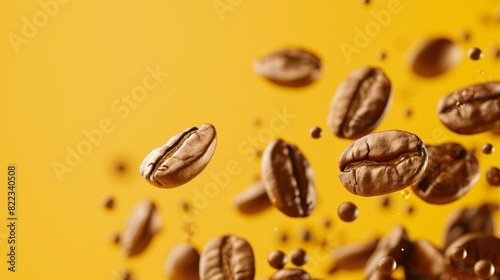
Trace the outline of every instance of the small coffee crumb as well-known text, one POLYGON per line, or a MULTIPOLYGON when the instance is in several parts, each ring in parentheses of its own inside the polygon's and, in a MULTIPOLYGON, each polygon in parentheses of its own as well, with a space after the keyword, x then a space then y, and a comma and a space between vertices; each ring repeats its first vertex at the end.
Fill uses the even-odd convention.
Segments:
POLYGON ((321 137, 322 135, 322 129, 316 126, 310 128, 309 133, 312 138, 317 139, 321 137))
POLYGON ((370 2, 370 0, 362 0, 362 2, 363 4, 368 5, 370 2))
POLYGON ((341 220, 345 222, 351 222, 355 220, 356 220, 359 215, 359 211, 356 205, 350 202, 346 202, 341 204, 338 208, 338 215, 341 220))
POLYGON ((298 248, 291 251, 289 256, 292 263, 296 266, 300 266, 304 265, 307 261, 308 260, 308 256, 305 250, 301 249, 302 248, 298 248))
POLYGON ((261 126, 262 122, 263 121, 259 118, 255 118, 253 122, 254 126, 258 127, 261 126))
POLYGON ((122 162, 118 162, 116 165, 116 169, 118 173, 124 173, 126 170, 126 165, 122 162))
POLYGON ((103 206, 107 209, 113 209, 115 205, 115 200, 110 196, 106 195, 102 197, 101 201, 103 206))
POLYGON ((378 58, 381 60, 385 60, 387 57, 387 53, 384 51, 379 51, 378 54, 378 58))
POLYGON ((486 143, 482 145, 482 151, 483 153, 488 155, 494 152, 494 148, 492 144, 488 143, 486 143))
POLYGON ((406 211, 407 214, 412 214, 414 211, 414 207, 412 205, 408 205, 410 206, 407 206, 406 211))
POLYGON ((466 31, 462 31, 461 36, 462 40, 465 41, 469 41, 471 36, 470 33, 471 32, 466 31))
POLYGON ((331 226, 331 220, 329 218, 325 218, 323 222, 323 227, 326 228, 330 228, 331 226))
POLYGON ((496 167, 490 167, 486 172, 486 178, 488 182, 491 186, 500 186, 500 169, 496 167))
POLYGON ((471 60, 476 60, 474 61, 481 59, 483 55, 481 50, 479 48, 475 47, 474 47, 470 49, 469 48, 468 55, 471 60))
POLYGON ((312 234, 310 230, 308 229, 304 229, 302 233, 302 240, 305 242, 309 242, 312 238, 312 234))
POLYGON ((407 108, 403 108, 402 113, 403 116, 408 118, 409 117, 413 114, 412 113, 411 109, 407 108))
POLYGON ((186 213, 189 213, 191 211, 191 207, 189 203, 185 201, 181 201, 180 204, 181 209, 186 213))
POLYGON ((111 241, 115 244, 119 244, 120 242, 120 235, 118 233, 114 232, 115 233, 112 233, 110 237, 111 241))
POLYGON ((381 200, 381 204, 383 208, 387 208, 390 207, 391 201, 389 197, 388 196, 384 196, 381 200))
POLYGON ((271 251, 268 256, 268 262, 271 267, 277 269, 282 269, 285 265, 287 261, 287 258, 284 252, 277 250, 273 250, 275 251, 271 251))
POLYGON ((286 243, 288 240, 288 234, 284 233, 283 232, 280 236, 279 240, 281 241, 279 242, 286 243))
POLYGON ((498 47, 494 49, 494 56, 496 59, 500 58, 500 47, 499 49, 498 47))

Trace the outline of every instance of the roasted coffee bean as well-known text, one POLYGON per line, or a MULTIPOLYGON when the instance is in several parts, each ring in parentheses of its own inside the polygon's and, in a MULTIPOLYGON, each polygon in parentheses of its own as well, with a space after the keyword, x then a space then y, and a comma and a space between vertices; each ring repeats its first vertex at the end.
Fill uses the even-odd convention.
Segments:
POLYGON ((349 244, 338 247, 333 250, 332 258, 333 264, 329 271, 330 274, 335 272, 338 270, 356 270, 364 268, 368 260, 375 250, 378 244, 380 239, 377 238, 366 242, 349 244))
POLYGON ((139 254, 145 250, 152 240, 155 234, 160 231, 162 221, 154 203, 149 200, 145 200, 137 205, 128 219, 122 232, 120 243, 123 253, 127 256, 134 256, 139 254))
POLYGON ((263 181, 258 181, 246 189, 242 192, 236 195, 233 200, 233 203, 238 210, 243 214, 252 215, 260 213, 265 210, 271 207, 272 205, 269 199, 263 181))
POLYGON ((450 248, 450 257, 455 261, 459 262, 465 259, 467 255, 467 251, 462 247, 459 246, 457 247, 450 248))
POLYGON ((500 82, 486 82, 488 83, 477 84, 456 90, 441 98, 437 108, 440 120, 450 130, 459 134, 470 135, 498 129, 500 128, 500 82))
POLYGON ((282 269, 285 265, 287 261, 287 258, 284 252, 277 250, 270 252, 268 256, 268 262, 271 267, 277 269, 282 269))
POLYGON ((421 176, 424 172, 428 162, 427 151, 422 141, 415 135, 408 132, 396 130, 373 133, 357 140, 346 148, 341 155, 338 163, 340 171, 340 179, 344 187, 350 192, 357 195, 366 196, 374 196, 387 194, 401 190, 415 183, 421 176))
POLYGON ((495 273, 495 268, 493 264, 490 261, 486 260, 480 260, 474 264, 474 272, 477 277, 481 280, 486 280, 491 278, 495 273))
POLYGON ((306 217, 310 215, 314 209, 316 204, 316 193, 313 176, 313 172, 306 158, 297 147, 280 139, 269 142, 262 156, 262 175, 266 190, 271 203, 287 216, 294 217, 306 217))
POLYGON ((291 268, 286 268, 278 271, 272 275, 269 279, 270 280, 312 280, 311 276, 305 271, 301 269, 291 268))
POLYGON ((227 235, 219 237, 213 238, 206 246, 201 256, 200 263, 200 279, 203 280, 231 279, 236 280, 253 280, 255 273, 255 263, 253 251, 249 243, 243 239, 233 235, 227 235))
MULTIPOLYGON (((447 270, 450 275, 451 276, 461 280, 476 280, 478 276, 486 276, 487 272, 493 270, 494 275, 499 278, 500 274, 500 239, 490 234, 480 233, 470 233, 465 235, 464 235, 454 241, 445 252, 447 270), (467 255, 462 261, 457 261, 453 259, 453 248, 462 247, 467 251, 467 255), (492 263, 493 267, 488 267, 488 262, 492 263), (475 272, 479 272, 481 275, 476 276, 475 272), (483 262, 478 264, 480 260, 484 260, 483 262)), ((490 277, 485 277, 482 279, 487 279, 490 277)))
POLYGON ((379 242, 375 250, 368 260, 364 271, 365 279, 369 280, 382 279, 390 279, 390 275, 387 275, 378 270, 378 265, 380 260, 384 257, 389 256, 393 258, 397 264, 405 263, 407 259, 411 254, 412 244, 405 229, 401 226, 396 226, 390 233, 379 242))
POLYGON ((143 177, 154 186, 162 188, 171 188, 180 186, 188 182, 198 175, 208 164, 215 150, 217 141, 215 128, 210 124, 203 124, 199 129, 195 127, 189 128, 178 134, 170 138, 162 147, 156 148, 146 156, 140 167, 140 172, 143 177))
POLYGON ((486 174, 486 178, 488 182, 491 186, 500 186, 500 169, 496 167, 491 167, 487 170, 486 174))
POLYGON ((391 96, 391 83, 382 70, 378 68, 362 67, 352 72, 341 84, 334 95, 327 120, 328 126, 333 134, 339 137, 344 138, 355 139, 364 136, 374 129, 381 120, 385 113, 391 96))
POLYGON ((457 143, 447 143, 435 146, 431 145, 426 145, 428 156, 428 163, 424 173, 417 182, 412 187, 414 192, 418 197, 427 202, 433 204, 447 204, 455 201, 465 195, 479 179, 479 165, 478 161, 474 155, 466 150, 463 146, 457 143))
POLYGON ((322 67, 320 58, 309 51, 303 49, 293 48, 287 48, 272 53, 254 63, 254 70, 259 74, 275 84, 288 87, 303 87, 309 85, 321 76, 322 67))
POLYGON ((482 145, 482 151, 483 153, 488 155, 494 152, 494 150, 495 150, 493 145, 489 143, 486 143, 482 145))
POLYGON ((108 195, 104 195, 101 199, 101 202, 103 206, 107 209, 113 209, 115 205, 115 201, 114 198, 108 195))
POLYGON ((307 262, 308 258, 308 256, 305 250, 298 248, 293 250, 292 250, 289 255, 292 263, 297 266, 301 266, 305 264, 307 262))
POLYGON ((445 38, 438 38, 426 41, 416 48, 415 52, 410 59, 410 66, 414 73, 420 76, 427 77, 435 77, 445 72, 456 65, 460 61, 461 55, 460 47, 450 40, 445 38))
POLYGON ((474 47, 470 49, 469 48, 468 55, 471 60, 477 60, 481 59, 483 55, 482 51, 478 48, 476 47, 474 47))
POLYGON ((390 256, 385 256, 380 259, 378 263, 378 270, 384 274, 386 275, 390 275, 397 267, 397 264, 395 260, 390 256))
POLYGON ((316 126, 312 127, 311 127, 309 132, 311 137, 315 139, 317 139, 321 137, 322 136, 322 132, 321 128, 320 128, 316 126))
POLYGON ((338 215, 341 220, 345 222, 351 222, 355 220, 356 220, 359 215, 359 210, 356 205, 350 202, 346 202, 341 204, 338 208, 338 215))
POLYGON ((443 272, 445 269, 445 262, 443 253, 435 246, 431 243, 425 240, 418 240, 413 243, 413 248, 408 260, 404 263, 405 279, 417 279, 440 280, 443 272))
POLYGON ((164 271, 166 276, 171 280, 199 280, 199 265, 200 257, 199 253, 195 248, 190 245, 181 243, 175 246, 170 252, 166 260, 164 267, 164 271))
POLYGON ((448 248, 453 241, 462 236, 469 233, 480 233, 493 234, 495 228, 492 213, 493 210, 491 205, 487 204, 483 204, 481 207, 465 208, 453 212, 447 220, 447 225, 445 229, 444 244, 444 248, 448 248))

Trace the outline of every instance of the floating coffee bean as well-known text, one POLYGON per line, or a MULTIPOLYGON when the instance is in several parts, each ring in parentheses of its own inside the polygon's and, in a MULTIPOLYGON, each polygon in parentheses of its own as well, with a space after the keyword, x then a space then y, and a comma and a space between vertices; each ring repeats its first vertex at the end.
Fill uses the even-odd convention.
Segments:
POLYGON ((450 249, 450 257, 455 261, 459 262, 465 259, 467 255, 467 251, 462 247, 454 247, 450 249))
POLYGON ((149 200, 145 200, 137 205, 128 219, 122 232, 120 243, 122 250, 126 256, 134 256, 139 254, 145 250, 152 240, 154 236, 161 228, 161 218, 154 203, 149 200))
POLYGON ((371 134, 363 137, 357 140, 346 148, 342 153, 338 163, 340 171, 340 179, 344 187, 350 192, 357 195, 366 196, 374 196, 387 194, 401 190, 415 183, 421 176, 424 172, 428 161, 426 148, 421 140, 415 135, 408 132, 394 130, 371 134))
POLYGON ((476 47, 474 47, 470 49, 469 48, 468 55, 471 60, 479 60, 483 55, 482 51, 478 48, 476 47))
POLYGON ((493 145, 489 143, 486 143, 482 145, 482 151, 483 153, 488 155, 489 154, 493 153, 495 149, 494 149, 493 145))
POLYGON ((486 178, 488 182, 491 186, 500 186, 500 169, 496 167, 491 167, 487 170, 486 174, 486 178))
POLYGON ((488 83, 477 84, 459 89, 441 98, 438 104, 438 112, 441 122, 450 130, 459 134, 470 135, 497 129, 500 127, 500 82, 486 82, 488 83))
POLYGON ((289 256, 292 263, 297 266, 301 266, 305 264, 307 262, 308 258, 308 256, 305 250, 298 248, 291 251, 289 256))
POLYGON ((113 209, 115 205, 115 201, 113 197, 106 195, 101 198, 101 202, 104 207, 108 209, 113 209))
POLYGON ((200 263, 200 279, 203 280, 223 279, 246 280, 253 280, 255 273, 255 263, 253 251, 249 243, 243 239, 233 235, 227 235, 219 237, 213 238, 206 246, 201 256, 200 263))
MULTIPOLYGON (((490 234, 480 233, 470 233, 465 235, 464 235, 454 241, 445 252, 446 262, 448 272, 451 276, 461 280, 475 280, 477 276, 487 276, 487 271, 493 271, 492 276, 500 277, 500 265, 500 239, 490 234), (453 248, 462 247, 467 251, 467 255, 462 261, 457 261, 453 259, 453 248), (476 276, 475 272, 479 272, 481 275, 476 276), (489 266, 488 262, 490 262, 493 267, 489 266), (478 264, 482 259, 484 261, 478 264)), ((484 279, 488 279, 490 277, 484 277, 484 279)))
POLYGON ((287 259, 286 255, 282 251, 276 250, 271 252, 270 252, 268 256, 268 262, 271 267, 277 269, 282 269, 285 265, 287 261, 287 259))
POLYGON ((445 267, 445 262, 443 253, 435 246, 426 240, 418 240, 413 243, 413 250, 405 263, 404 262, 405 279, 417 279, 440 280, 445 267))
POLYGON ((382 70, 377 68, 361 67, 352 72, 339 87, 334 95, 327 120, 328 126, 333 134, 342 138, 356 139, 367 134, 375 128, 385 114, 391 95, 391 83, 382 70))
POLYGON ((338 270, 356 270, 364 268, 368 260, 375 250, 378 244, 380 239, 377 238, 366 242, 360 243, 349 244, 338 247, 333 250, 332 258, 333 262, 333 266, 330 268, 329 273, 332 273, 338 270))
POLYGON ((286 268, 278 271, 269 278, 269 280, 312 280, 311 276, 305 271, 301 269, 291 268, 286 268))
POLYGON ((262 161, 262 175, 266 190, 271 203, 287 216, 292 217, 306 217, 311 214, 316 204, 316 193, 313 176, 313 172, 306 158, 297 147, 282 140, 278 139, 270 142, 267 146, 263 154, 262 161))
POLYGON ((390 276, 383 273, 378 269, 378 265, 380 260, 384 257, 389 256, 393 258, 397 264, 405 263, 411 252, 412 244, 409 238, 405 229, 401 226, 396 226, 390 233, 379 242, 375 250, 368 260, 364 271, 365 279, 390 279, 390 276))
POLYGON ((465 195, 479 179, 479 163, 475 156, 458 143, 446 143, 436 146, 430 145, 426 145, 428 157, 428 163, 424 173, 417 182, 412 187, 414 192, 418 197, 427 202, 433 204, 445 204, 453 202, 465 195))
POLYGON ((156 148, 146 156, 140 167, 140 172, 143 177, 154 186, 162 188, 170 188, 177 187, 186 183, 198 175, 208 164, 216 148, 216 129, 210 124, 203 124, 199 129, 195 127, 189 128, 178 134, 170 138, 162 147, 156 148))
POLYGON ((487 260, 480 260, 474 264, 474 272, 477 277, 481 280, 485 280, 489 279, 493 276, 495 272, 495 268, 491 262, 487 260))
POLYGON ((384 274, 386 275, 390 275, 397 267, 397 264, 395 260, 390 256, 385 256, 380 259, 378 263, 378 270, 384 274))
POLYGON ((195 248, 190 245, 186 244, 179 244, 172 249, 169 254, 166 260, 164 267, 164 271, 166 276, 171 280, 199 280, 199 266, 200 256, 198 252, 195 248))
POLYGON ((460 47, 450 40, 445 38, 437 38, 425 42, 416 49, 410 60, 410 66, 414 73, 420 76, 427 77, 435 77, 445 72, 456 65, 460 61, 461 55, 460 47))
POLYGON ((272 206, 267 194, 263 181, 258 181, 242 192, 236 195, 233 200, 233 203, 238 210, 243 214, 252 215, 260 213, 265 210, 272 206))
POLYGON ((492 214, 493 208, 488 204, 484 204, 480 207, 464 208, 453 212, 447 220, 447 225, 445 229, 444 244, 444 248, 448 248, 453 241, 462 236, 468 233, 481 233, 494 234, 494 220, 492 214))
POLYGON ((311 137, 315 139, 317 139, 321 137, 322 136, 322 132, 321 128, 320 128, 316 126, 312 127, 311 127, 309 132, 311 137))
POLYGON ((345 202, 340 205, 338 209, 338 215, 341 220, 345 222, 351 222, 355 220, 356 220, 359 215, 359 211, 356 205, 350 202, 345 202))
POLYGON ((321 76, 322 65, 320 59, 314 54, 306 50, 295 48, 289 48, 274 52, 259 60, 254 63, 254 70, 259 74, 276 84, 288 87, 303 87, 309 85, 321 76))

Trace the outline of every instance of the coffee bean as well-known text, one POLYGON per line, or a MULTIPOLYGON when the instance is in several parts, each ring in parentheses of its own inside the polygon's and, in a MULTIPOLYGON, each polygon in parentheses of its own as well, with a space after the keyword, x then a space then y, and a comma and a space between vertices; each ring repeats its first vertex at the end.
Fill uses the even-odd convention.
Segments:
POLYGON ((428 157, 428 163, 425 172, 420 178, 412 187, 415 194, 421 199, 432 204, 447 204, 456 201, 467 193, 479 179, 479 163, 475 156, 458 143, 445 143, 437 146, 431 145, 426 145, 428 157))
POLYGON ((378 270, 384 274, 387 275, 391 274, 397 267, 397 264, 395 260, 390 256, 385 256, 380 259, 378 263, 378 270))
POLYGON ((321 137, 322 136, 322 132, 321 128, 320 128, 316 126, 312 127, 311 127, 309 131, 311 137, 315 139, 317 139, 321 137))
POLYGON ((394 130, 371 134, 363 137, 357 140, 346 148, 342 153, 338 163, 340 171, 339 176, 343 186, 350 192, 357 195, 366 196, 377 196, 399 191, 415 183, 423 174, 427 165, 428 160, 426 148, 421 140, 415 135, 408 132, 394 130))
POLYGON ((140 172, 143 177, 154 186, 162 188, 172 188, 180 186, 188 182, 198 175, 208 164, 215 150, 217 141, 215 128, 210 124, 203 124, 199 129, 195 127, 189 128, 178 134, 170 138, 162 147, 156 148, 146 156, 140 167, 140 172))
POLYGON ((260 213, 272 206, 267 194, 266 189, 262 181, 258 181, 246 189, 242 192, 236 195, 233 200, 233 203, 238 210, 242 213, 248 215, 252 215, 260 213))
POLYGON ((390 279, 383 273, 378 269, 378 265, 380 260, 384 257, 389 256, 393 258, 396 263, 405 263, 410 254, 412 248, 412 244, 409 238, 405 229, 401 226, 396 226, 390 233, 379 242, 375 250, 368 260, 364 271, 365 275, 365 279, 390 279))
POLYGON ((482 58, 483 54, 481 50, 478 48, 474 47, 470 49, 469 48, 468 55, 471 60, 480 60, 478 59, 482 58))
POLYGON ((495 274, 495 268, 491 262, 487 260, 480 260, 474 264, 474 272, 477 277, 482 280, 483 279, 485 280, 490 278, 491 277, 495 274))
POLYGON ((333 266, 329 269, 329 274, 336 272, 338 270, 356 270, 364 268, 368 260, 375 250, 379 242, 378 238, 366 242, 349 244, 338 247, 333 250, 332 258, 333 262, 333 266))
POLYGON ((329 128, 334 135, 342 138, 355 139, 363 136, 374 130, 384 115, 387 109, 391 95, 391 83, 382 70, 378 68, 362 67, 352 72, 340 85, 335 93, 330 106, 330 110, 327 119, 327 123, 329 128))
POLYGON ((465 259, 467 255, 467 251, 462 247, 458 246, 460 247, 454 247, 450 249, 450 257, 455 261, 459 262, 465 259))
POLYGON ((137 255, 144 251, 150 243, 156 233, 160 231, 162 221, 154 203, 149 200, 145 200, 137 205, 128 219, 122 232, 120 245, 124 254, 129 257, 137 255))
POLYGON ((101 198, 101 202, 104 207, 108 209, 113 209, 115 205, 115 200, 110 196, 106 195, 101 198))
POLYGON ((491 167, 487 170, 486 174, 486 178, 488 182, 491 186, 500 186, 500 169, 496 167, 491 167))
POLYGON ((298 248, 293 250, 292 250, 289 255, 292 263, 297 266, 301 266, 305 264, 307 262, 308 258, 308 256, 305 250, 298 248))
POLYGON ((445 253, 447 270, 451 276, 457 279, 471 280, 479 278, 482 279, 487 279, 493 276, 499 277, 500 263, 500 239, 488 233, 470 233, 462 236, 455 240, 448 248, 445 253), (453 253, 455 247, 461 247, 465 249, 467 253, 466 257, 460 261, 456 261, 453 257, 453 253))
POLYGON ((305 271, 301 269, 293 268, 286 268, 278 271, 272 275, 269 279, 270 280, 312 280, 311 276, 305 271))
POLYGON ((245 240, 239 237, 232 235, 227 235, 219 237, 213 238, 206 246, 200 258, 200 280, 224 279, 245 280, 253 280, 255 273, 255 263, 253 251, 249 243, 245 240))
POLYGON ((418 240, 413 243, 413 247, 409 257, 405 263, 404 262, 405 279, 441 279, 442 274, 445 269, 445 261, 443 253, 434 245, 428 241, 424 240, 418 240))
POLYGON ((482 151, 483 153, 488 155, 494 152, 494 150, 495 150, 493 145, 489 143, 486 143, 482 145, 482 151))
POLYGON ((442 74, 454 66, 460 61, 461 55, 460 47, 450 40, 446 38, 438 38, 430 40, 424 42, 419 46, 416 49, 410 60, 410 67, 414 73, 420 76, 429 78, 437 76, 442 74))
POLYGON ((441 98, 438 104, 438 111, 441 122, 450 130, 459 134, 470 135, 494 130, 500 128, 500 82, 487 82, 473 85, 456 90, 441 98))
POLYGON ((303 49, 293 48, 289 48, 276 51, 259 60, 254 63, 254 70, 263 77, 276 84, 287 87, 303 87, 308 85, 317 80, 321 76, 322 68, 321 61, 319 57, 309 51, 303 49))
POLYGON ((448 248, 453 241, 462 236, 469 233, 483 233, 494 234, 494 220, 492 214, 493 208, 487 203, 477 207, 463 208, 455 211, 447 218, 444 239, 443 243, 445 248, 448 248))
POLYGON ((341 204, 338 208, 338 215, 341 220, 345 222, 351 222, 355 220, 356 220, 359 215, 359 211, 356 205, 350 202, 346 202, 341 204))
POLYGON ((270 141, 265 150, 262 157, 262 172, 263 180, 269 198, 272 204, 280 210, 281 212, 290 217, 306 217, 310 215, 314 209, 316 204, 316 192, 314 183, 313 172, 306 158, 297 147, 280 139, 270 141))
POLYGON ((193 246, 186 244, 182 243, 175 246, 170 252, 165 262, 164 267, 164 271, 166 276, 171 280, 199 280, 199 266, 200 256, 198 251, 193 246))
POLYGON ((277 269, 282 269, 285 265, 287 261, 286 255, 282 251, 276 250, 275 251, 271 251, 268 256, 268 262, 271 267, 277 269))

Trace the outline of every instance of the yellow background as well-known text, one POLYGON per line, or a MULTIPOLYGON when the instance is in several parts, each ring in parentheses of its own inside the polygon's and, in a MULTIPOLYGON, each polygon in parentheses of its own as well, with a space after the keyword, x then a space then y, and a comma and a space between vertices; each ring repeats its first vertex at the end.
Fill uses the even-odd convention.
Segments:
MULTIPOLYGON (((380 208, 380 199, 351 196, 341 185, 338 178, 337 158, 350 141, 337 139, 326 129, 326 118, 331 98, 339 83, 354 69, 362 65, 381 66, 393 83, 393 99, 389 111, 376 130, 401 129, 414 132, 428 143, 458 141, 472 150, 489 141, 500 149, 500 139, 488 133, 471 136, 460 136, 449 131, 439 122, 436 112, 437 100, 452 90, 481 81, 498 79, 500 61, 494 58, 492 50, 500 41, 500 2, 492 0, 462 1, 400 0, 401 9, 348 63, 339 46, 342 42, 354 44, 355 29, 374 21, 371 11, 387 10, 388 0, 374 0, 367 7, 359 1, 275 1, 219 0, 231 8, 219 15, 211 1, 136 0, 126 1, 66 0, 51 17, 17 47, 10 40, 13 33, 23 37, 24 18, 33 23, 33 16, 45 13, 38 1, 3 1, 0 5, 0 35, 4 38, 0 44, 0 112, 1 122, 0 171, 2 180, 0 192, 0 279, 117 279, 117 271, 128 268, 137 279, 164 279, 163 264, 170 249, 184 240, 186 220, 179 207, 180 200, 193 200, 195 189, 203 192, 206 185, 214 181, 210 174, 224 171, 228 162, 237 162, 239 171, 208 205, 192 218, 196 227, 194 245, 200 249, 214 236, 230 233, 246 238, 254 248, 258 280, 274 272, 266 263, 267 254, 274 249, 289 251, 296 247, 306 248, 310 254, 309 272, 316 278, 329 279, 325 273, 330 264, 328 255, 318 249, 317 243, 304 244, 300 239, 302 229, 311 228, 315 237, 329 239, 329 248, 348 242, 362 241, 387 232, 399 222, 406 226, 412 239, 425 238, 440 246, 446 217, 452 210, 465 205, 476 205, 486 200, 498 200, 500 190, 488 186, 484 174, 487 168, 499 163, 500 151, 487 156, 478 152, 482 176, 471 192, 457 202, 443 206, 427 205, 413 195, 405 200, 399 193, 391 194, 393 204, 387 211, 380 208), (274 208, 258 216, 244 217, 231 206, 232 197, 252 183, 260 168, 259 160, 237 149, 270 127, 276 109, 295 115, 284 128, 273 135, 298 145, 314 168, 319 205, 308 219, 290 219, 274 208), (165 190, 150 186, 137 171, 142 160, 150 151, 187 127, 200 125, 207 122, 213 124, 218 130, 218 145, 210 164, 198 177, 180 188, 165 190), (301 89, 289 89, 273 85, 253 72, 252 61, 285 46, 299 46, 312 50, 322 58, 324 69, 322 77, 312 85, 301 89), (109 239, 109 233, 120 231, 133 206, 147 197, 156 202, 164 222, 163 230, 153 240, 149 248, 138 257, 127 259, 109 239), (454 68, 436 79, 423 79, 412 74, 406 62, 410 49, 424 37, 442 35, 455 39, 462 48, 462 61, 454 68), (11 163, 17 166, 17 273, 8 272, 6 260, 7 168, 11 163), (103 119, 109 119, 114 127, 82 160, 59 180, 53 169, 54 162, 65 164, 68 146, 74 150, 86 138, 81 131, 97 129, 103 119), (124 117, 112 110, 112 104, 141 84, 149 70, 158 67, 169 75, 124 117), (350 200, 359 206, 361 216, 353 223, 342 223, 335 214, 338 204, 350 200), (466 52, 472 45, 482 48, 485 56, 478 62, 467 59, 466 52), (108 212, 101 204, 99 199, 106 193, 116 198, 116 208, 108 212), (322 139, 312 139, 307 132, 314 124, 325 130, 322 139), (283 246, 276 240, 283 231, 290 234, 289 242, 283 246), (332 229, 326 231, 321 225, 324 218, 333 219, 332 229), (125 162, 126 172, 119 175, 114 168, 118 162, 125 162), (464 42, 460 36, 465 29, 471 33, 470 41, 464 42), (416 208, 411 216, 404 211, 409 204, 416 208), (408 119, 402 113, 407 107, 414 113, 408 119), (382 50, 388 54, 382 62, 377 55, 382 50)), ((359 279, 361 274, 338 273, 330 279, 359 279)), ((257 140, 258 148, 263 148, 267 142, 257 140)))

